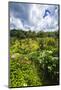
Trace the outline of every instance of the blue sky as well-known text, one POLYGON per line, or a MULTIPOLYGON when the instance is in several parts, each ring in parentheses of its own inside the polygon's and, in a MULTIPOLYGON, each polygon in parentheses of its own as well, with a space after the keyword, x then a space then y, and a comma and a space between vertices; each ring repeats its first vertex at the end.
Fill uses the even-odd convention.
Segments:
POLYGON ((28 31, 29 29, 33 31, 38 31, 42 30, 47 31, 53 31, 58 29, 58 5, 50 5, 36 4, 32 4, 20 3, 16 3, 12 2, 9 4, 10 12, 10 29, 15 29, 13 28, 18 29, 22 29, 28 31))

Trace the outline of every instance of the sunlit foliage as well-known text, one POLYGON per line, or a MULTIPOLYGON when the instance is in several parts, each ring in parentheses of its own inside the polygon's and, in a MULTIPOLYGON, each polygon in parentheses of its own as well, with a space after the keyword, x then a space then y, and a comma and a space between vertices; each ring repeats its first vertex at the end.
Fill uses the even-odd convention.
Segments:
POLYGON ((10 70, 10 74, 9 79, 10 79, 9 83, 9 87, 16 87, 31 86, 35 86, 50 85, 55 85, 59 84, 59 57, 58 42, 58 33, 56 32, 51 33, 53 32, 48 33, 50 32, 42 32, 38 33, 29 31, 28 32, 17 30, 13 30, 15 31, 10 31, 10 64, 9 66, 10 70))

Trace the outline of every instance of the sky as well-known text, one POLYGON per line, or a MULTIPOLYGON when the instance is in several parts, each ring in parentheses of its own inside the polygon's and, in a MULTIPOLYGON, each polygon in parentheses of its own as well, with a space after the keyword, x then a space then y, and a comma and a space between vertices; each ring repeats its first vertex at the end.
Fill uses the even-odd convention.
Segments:
POLYGON ((19 3, 11 2, 9 4, 9 9, 10 23, 10 29, 21 29, 26 31, 30 30, 35 31, 41 31, 39 30, 47 31, 51 31, 58 30, 59 26, 58 28, 58 16, 59 18, 58 12, 58 8, 59 10, 58 5, 52 5, 38 4, 23 3, 19 3))

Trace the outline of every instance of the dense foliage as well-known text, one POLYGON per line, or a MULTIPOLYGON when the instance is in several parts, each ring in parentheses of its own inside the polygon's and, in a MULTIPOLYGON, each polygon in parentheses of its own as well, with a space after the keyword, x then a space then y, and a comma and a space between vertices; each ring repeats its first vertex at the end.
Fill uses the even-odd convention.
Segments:
POLYGON ((58 30, 53 32, 45 32, 42 30, 38 32, 33 31, 29 30, 29 31, 20 30, 12 29, 14 30, 10 30, 10 35, 11 37, 15 37, 20 39, 27 38, 33 38, 37 37, 41 38, 46 37, 53 37, 58 38, 59 37, 59 33, 58 30))
POLYGON ((36 86, 51 85, 55 85, 59 84, 59 57, 58 42, 58 33, 57 31, 53 32, 43 32, 41 31, 36 33, 36 32, 17 30, 11 30, 10 33, 10 76, 9 87, 16 87, 31 86, 36 86))

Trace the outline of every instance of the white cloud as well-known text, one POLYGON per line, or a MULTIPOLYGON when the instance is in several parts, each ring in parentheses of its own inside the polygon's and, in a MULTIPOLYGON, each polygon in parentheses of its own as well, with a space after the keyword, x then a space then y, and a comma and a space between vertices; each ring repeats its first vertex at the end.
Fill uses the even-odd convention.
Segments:
MULTIPOLYGON (((25 20, 25 18, 23 23, 21 20, 22 19, 18 17, 17 18, 15 17, 14 16, 15 13, 13 12, 10 13, 10 28, 22 29, 28 31, 30 28, 33 32, 33 30, 39 31, 37 30, 45 30, 43 31, 50 30, 54 30, 58 29, 58 9, 56 9, 55 11, 55 7, 57 6, 52 5, 48 5, 34 4, 30 4, 30 6, 28 12, 28 17, 27 15, 28 19, 25 21, 25 20), (43 18, 44 14, 45 16, 45 11, 48 10, 52 13, 50 13, 46 12, 47 15, 43 18), (24 21, 25 22, 26 22, 25 24, 24 21)), ((25 14, 22 18, 24 17, 25 17, 26 14, 25 14)), ((21 14, 23 12, 22 10, 21 14)), ((56 7, 58 8, 58 6, 56 7)))
MULTIPOLYGON (((58 20, 59 19, 55 18, 55 16, 58 12, 56 11, 58 10, 54 11, 55 6, 51 5, 52 6, 48 5, 43 5, 37 4, 39 5, 34 4, 32 6, 31 4, 30 14, 29 12, 29 17, 30 23, 34 24, 33 25, 33 28, 37 30, 46 29, 56 29, 57 26, 56 26, 58 22, 58 20), (55 11, 55 14, 54 15, 50 15, 47 11, 47 15, 44 19, 43 17, 45 13, 45 10, 48 9, 52 12, 50 13, 54 13, 55 11), (52 27, 54 28, 51 28, 52 27)), ((58 16, 57 15, 57 17, 58 17, 58 16)))
POLYGON ((15 18, 14 16, 10 16, 10 25, 13 26, 9 28, 11 29, 15 28, 18 29, 24 29, 23 24, 19 18, 15 18))

